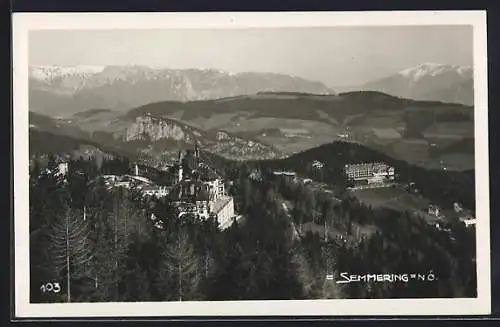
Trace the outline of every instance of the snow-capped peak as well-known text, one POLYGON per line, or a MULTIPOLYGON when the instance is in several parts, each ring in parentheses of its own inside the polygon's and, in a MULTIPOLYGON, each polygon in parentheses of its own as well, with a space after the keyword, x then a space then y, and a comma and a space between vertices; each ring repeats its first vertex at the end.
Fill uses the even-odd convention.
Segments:
POLYGON ((426 76, 436 76, 448 72, 455 72, 463 76, 471 73, 473 69, 469 66, 464 66, 444 64, 432 63, 425 63, 406 69, 400 71, 399 74, 405 77, 410 78, 415 82, 426 76))
POLYGON ((223 69, 213 68, 196 68, 199 70, 205 72, 210 73, 210 72, 219 74, 224 75, 235 75, 235 74, 229 71, 223 69))
POLYGON ((51 80, 58 77, 67 76, 89 76, 103 71, 106 66, 80 65, 67 66, 51 65, 37 65, 33 66, 30 66, 30 77, 41 80, 51 80))

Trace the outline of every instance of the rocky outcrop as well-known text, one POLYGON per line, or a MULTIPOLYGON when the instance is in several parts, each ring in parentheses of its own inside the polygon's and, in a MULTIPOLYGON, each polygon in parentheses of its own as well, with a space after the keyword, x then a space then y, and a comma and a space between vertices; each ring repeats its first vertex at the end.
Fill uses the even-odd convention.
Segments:
POLYGON ((169 119, 153 117, 149 115, 145 115, 136 117, 121 134, 116 136, 125 144, 134 144, 134 151, 156 158, 157 161, 161 161, 167 158, 170 160, 174 157, 179 148, 197 143, 202 149, 225 157, 239 160, 260 159, 267 159, 280 157, 280 153, 270 145, 263 144, 257 141, 241 138, 224 131, 203 131, 182 123, 169 119))
POLYGON ((188 134, 180 124, 170 121, 162 120, 158 119, 154 119, 150 116, 139 116, 126 130, 124 137, 124 141, 142 140, 157 141, 165 138, 177 141, 181 141, 192 142, 193 136, 188 134))

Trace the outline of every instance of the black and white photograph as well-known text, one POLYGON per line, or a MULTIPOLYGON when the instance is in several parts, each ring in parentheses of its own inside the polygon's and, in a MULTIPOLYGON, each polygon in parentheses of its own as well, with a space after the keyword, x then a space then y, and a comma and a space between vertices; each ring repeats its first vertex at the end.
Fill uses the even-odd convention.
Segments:
POLYGON ((487 132, 486 21, 484 12, 371 12, 363 13, 286 13, 110 14, 95 15, 75 14, 20 15, 14 19, 14 106, 16 282, 16 309, 30 314, 56 316, 79 315, 237 315, 318 314, 325 315, 395 313, 399 314, 486 313, 490 311, 488 153, 487 132))

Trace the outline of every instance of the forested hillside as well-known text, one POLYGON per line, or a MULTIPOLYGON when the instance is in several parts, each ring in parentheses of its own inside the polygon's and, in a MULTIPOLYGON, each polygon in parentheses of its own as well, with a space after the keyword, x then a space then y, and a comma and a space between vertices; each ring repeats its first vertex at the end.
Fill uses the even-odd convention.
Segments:
MULTIPOLYGON (((339 185, 343 188, 347 182, 343 173, 343 169, 346 164, 369 162, 384 162, 395 167, 398 178, 401 182, 415 183, 422 193, 444 208, 451 208, 454 202, 462 202, 468 209, 475 210, 475 170, 459 171, 447 171, 435 169, 428 169, 412 165, 402 160, 398 160, 363 145, 345 142, 333 142, 297 154, 284 159, 252 161, 244 163, 250 169, 290 170, 333 186, 339 185), (318 170, 311 167, 314 161, 325 163, 325 168, 318 170)), ((230 161, 212 154, 206 153, 206 155, 212 163, 230 176, 234 175, 235 171, 242 169, 240 163, 230 161)))
POLYGON ((233 183, 229 193, 234 195, 236 210, 245 218, 222 232, 212 218, 204 221, 187 216, 177 220, 176 210, 167 202, 146 198, 122 189, 108 190, 99 180, 89 183, 102 173, 124 174, 129 163, 117 161, 107 162, 99 169, 92 160, 70 161, 70 173, 66 181, 49 174, 36 174, 41 168, 35 168, 31 176, 30 195, 31 302, 242 300, 335 298, 458 297, 475 297, 474 232, 458 224, 452 226, 456 241, 451 241, 448 236, 408 213, 385 209, 374 209, 346 196, 340 203, 332 198, 314 193, 307 188, 276 177, 264 168, 261 180, 248 179, 253 167, 240 162, 226 167, 233 183), (324 277, 332 273, 338 281, 342 272, 351 274, 408 273, 432 274, 436 279, 431 282, 411 281, 407 283, 360 283, 338 284, 324 277), (328 226, 328 237, 307 230, 313 226, 328 226), (41 287, 49 283, 58 283, 61 292, 44 292, 41 287), (154 226, 153 217, 162 222, 163 230, 154 226))

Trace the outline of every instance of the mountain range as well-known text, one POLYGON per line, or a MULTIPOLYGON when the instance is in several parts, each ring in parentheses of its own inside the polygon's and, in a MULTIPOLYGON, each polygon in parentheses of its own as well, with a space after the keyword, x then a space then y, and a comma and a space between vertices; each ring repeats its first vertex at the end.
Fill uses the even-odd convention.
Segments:
POLYGON ((416 164, 440 166, 440 162, 448 161, 459 170, 473 166, 473 150, 460 144, 473 144, 474 130, 474 110, 472 106, 472 69, 459 66, 424 64, 401 71, 394 75, 365 85, 352 92, 336 93, 324 84, 286 75, 267 73, 243 73, 235 74, 213 69, 197 69, 175 70, 165 68, 138 66, 30 66, 30 130, 66 136, 74 139, 123 150, 161 165, 174 159, 176 150, 199 143, 204 150, 229 158, 243 160, 280 158, 336 140, 360 143, 416 164), (428 100, 415 100, 411 98, 423 98, 428 100))
POLYGON ((165 101, 196 101, 225 98, 267 92, 295 92, 333 95, 336 91, 377 91, 402 98, 457 103, 473 106, 474 99, 473 84, 473 72, 472 67, 441 64, 425 63, 420 65, 402 70, 392 75, 358 86, 339 89, 333 89, 320 82, 306 80, 298 77, 281 74, 267 73, 232 73, 215 69, 173 69, 133 65, 127 66, 88 66, 84 65, 72 66, 29 66, 29 77, 30 110, 51 116, 69 116, 75 113, 95 109, 109 109, 119 111, 124 111, 150 103, 165 101))
POLYGON ((428 63, 424 63, 417 66, 402 70, 390 76, 364 84, 353 89, 361 90, 378 91, 399 97, 420 100, 436 101, 458 103, 472 106, 474 104, 473 67, 465 66, 428 63))
POLYGON ((192 101, 222 98, 268 91, 304 92, 308 93, 329 94, 334 92, 320 82, 309 81, 301 78, 287 75, 270 73, 255 73, 251 72, 235 74, 215 69, 187 69, 183 70, 133 65, 135 66, 30 66, 29 71, 29 82, 30 110, 51 116, 67 116, 77 112, 93 109, 109 109, 123 111, 149 103, 163 101, 192 101))

